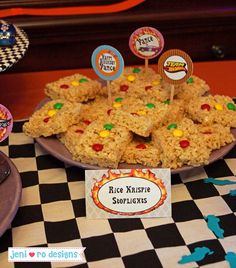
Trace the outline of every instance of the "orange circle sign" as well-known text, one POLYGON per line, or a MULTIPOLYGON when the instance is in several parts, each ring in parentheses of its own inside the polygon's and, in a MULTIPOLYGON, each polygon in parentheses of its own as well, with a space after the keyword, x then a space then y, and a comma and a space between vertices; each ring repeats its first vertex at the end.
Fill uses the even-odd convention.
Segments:
POLYGON ((97 75, 100 77, 104 80, 113 80, 119 77, 123 71, 124 67, 124 62, 122 57, 118 50, 111 46, 105 45, 96 48, 93 53, 91 59, 93 68, 97 75))
POLYGON ((180 84, 184 82, 192 75, 193 69, 193 64, 191 59, 188 54, 181 50, 177 49, 171 49, 162 54, 163 55, 159 58, 158 65, 158 71, 159 73, 165 81, 171 84, 180 84))

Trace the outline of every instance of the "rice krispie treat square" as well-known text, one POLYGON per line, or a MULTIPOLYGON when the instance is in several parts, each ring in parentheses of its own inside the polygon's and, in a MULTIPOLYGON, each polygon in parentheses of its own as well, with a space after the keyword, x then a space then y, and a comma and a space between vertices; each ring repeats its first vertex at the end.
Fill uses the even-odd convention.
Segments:
POLYGON ((138 135, 145 137, 149 136, 153 128, 159 127, 167 122, 171 120, 175 120, 179 119, 183 117, 184 110, 181 101, 176 101, 171 104, 165 102, 161 102, 154 100, 149 96, 148 98, 147 96, 142 99, 134 97, 130 97, 126 96, 126 98, 119 97, 114 100, 113 107, 116 107, 116 109, 113 108, 110 114, 112 121, 120 124, 126 127, 131 131, 138 135))
POLYGON ((126 128, 134 133, 144 137, 148 137, 150 134, 154 126, 152 120, 148 117, 141 115, 136 114, 121 110, 115 110, 111 112, 111 114, 110 119, 112 123, 118 124, 126 128))
POLYGON ((190 101, 186 108, 186 110, 190 118, 205 125, 212 125, 213 123, 217 123, 225 126, 232 127, 236 128, 236 107, 233 100, 230 97, 221 95, 208 95, 210 96, 205 96, 194 99, 190 101))
MULTIPOLYGON (((113 95, 129 96, 138 98, 142 98, 148 96, 158 101, 165 101, 170 98, 170 86, 164 82, 160 75, 153 70, 154 69, 148 68, 146 71, 144 67, 126 67, 122 75, 118 79, 114 80, 110 83, 110 88, 112 96, 113 95)), ((102 90, 103 91, 103 95, 107 95, 108 90, 105 85, 102 90)), ((175 93, 176 95, 178 91, 176 89, 175 93)))
POLYGON ((23 125, 23 130, 26 135, 36 138, 36 137, 43 136, 45 137, 64 132, 68 129, 68 127, 78 122, 81 105, 80 103, 73 103, 60 99, 54 100, 48 102, 42 106, 39 110, 35 111, 29 119, 30 120, 23 125))
POLYGON ((218 149, 234 141, 235 141, 234 135, 231 133, 230 128, 231 127, 226 127, 219 124, 215 124, 207 126, 201 125, 203 124, 198 124, 197 126, 199 131, 203 138, 208 148, 212 150, 218 149))
POLYGON ((187 165, 197 166, 207 164, 209 159, 210 149, 206 145, 196 126, 193 121, 187 118, 185 118, 178 122, 174 122, 168 125, 155 130, 152 133, 152 138, 154 145, 158 147, 160 151, 160 158, 162 163, 162 167, 171 168, 175 169, 181 167, 186 164, 187 165))
POLYGON ((187 101, 191 100, 198 97, 202 96, 208 92, 209 92, 209 85, 202 79, 195 75, 192 75, 187 81, 179 85, 176 85, 175 88, 177 91, 176 98, 187 101))
POLYGON ((125 162, 129 164, 139 164, 144 165, 150 167, 157 167, 160 163, 160 154, 159 149, 154 146, 152 142, 149 138, 146 139, 141 137, 135 136, 131 142, 127 147, 121 159, 121 162, 125 162))
POLYGON ((87 127, 84 132, 80 137, 79 142, 75 147, 75 151, 73 155, 73 159, 85 163, 93 165, 97 165, 101 167, 116 168, 118 165, 127 145, 129 144, 132 139, 132 133, 128 129, 117 124, 114 124, 109 121, 103 120, 96 120, 87 127))
POLYGON ((67 100, 73 102, 84 102, 88 100, 93 99, 99 94, 101 89, 101 85, 98 81, 90 79, 90 78, 81 74, 76 74, 69 76, 65 77, 53 82, 46 84, 45 89, 45 94, 51 98, 54 99, 58 99, 58 98, 67 100))
MULTIPOLYGON (((143 87, 140 85, 144 85, 147 81, 147 83, 150 83, 150 79, 152 82, 152 77, 156 74, 154 70, 151 68, 147 68, 147 70, 146 71, 144 67, 125 67, 123 72, 120 77, 112 81, 111 80, 110 87, 111 93, 116 95, 117 94, 125 95, 126 94, 133 94, 136 87, 143 87)), ((106 85, 103 89, 103 93, 106 95, 107 94, 107 90, 106 85)), ((159 85, 159 80, 158 83, 159 85)))
POLYGON ((75 146, 80 143, 79 142, 81 136, 84 132, 88 125, 87 122, 84 122, 82 121, 78 123, 69 127, 66 132, 61 133, 57 135, 57 138, 62 142, 72 155, 75 154, 75 146))
POLYGON ((89 121, 91 122, 97 119, 102 119, 108 117, 110 112, 111 107, 108 101, 108 99, 109 98, 100 96, 95 99, 86 103, 82 104, 80 116, 80 119, 85 121, 89 121))

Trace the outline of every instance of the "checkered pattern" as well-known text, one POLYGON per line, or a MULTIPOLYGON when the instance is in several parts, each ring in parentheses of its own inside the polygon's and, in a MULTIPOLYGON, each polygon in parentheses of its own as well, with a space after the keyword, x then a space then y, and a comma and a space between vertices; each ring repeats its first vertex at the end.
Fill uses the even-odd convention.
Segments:
MULTIPOLYGON (((0 72, 2 72, 6 70, 21 59, 24 55, 29 45, 29 41, 25 32, 21 29, 15 26, 17 32, 16 37, 16 43, 14 46, 10 47, 0 47, 0 72)), ((0 21, 2 23, 4 23, 4 21, 0 21)))
POLYGON ((236 197, 230 196, 229 191, 236 188, 236 185, 216 186, 204 183, 203 179, 207 177, 214 177, 218 179, 227 179, 236 181, 236 147, 222 159, 205 167, 201 167, 172 176, 172 218, 126 219, 92 220, 86 219, 85 214, 84 170, 68 166, 46 153, 33 140, 22 133, 22 122, 14 122, 13 133, 5 141, 0 144, 0 149, 10 157, 17 167, 21 176, 23 187, 22 197, 19 209, 11 226, 0 239, 0 266, 5 268, 38 267, 42 268, 67 267, 79 267, 100 268, 111 267, 122 268, 165 267, 169 268, 180 267, 229 267, 228 262, 224 260, 225 253, 231 251, 236 252, 236 197), (71 263, 7 263, 7 253, 8 247, 19 247, 26 246, 37 247, 86 247, 85 252, 86 264, 71 263), (194 262, 179 266, 178 262, 183 255, 189 255, 197 247, 209 247, 214 253, 198 263, 194 262), (220 225, 224 230, 224 239, 218 239, 208 227, 204 217, 210 214, 220 217, 220 225))

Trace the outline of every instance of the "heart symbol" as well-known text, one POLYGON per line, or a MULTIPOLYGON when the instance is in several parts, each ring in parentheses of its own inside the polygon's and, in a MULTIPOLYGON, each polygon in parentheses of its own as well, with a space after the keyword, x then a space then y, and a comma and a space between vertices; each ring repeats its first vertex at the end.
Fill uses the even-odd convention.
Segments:
POLYGON ((32 257, 36 254, 34 252, 29 252, 30 257, 32 257))

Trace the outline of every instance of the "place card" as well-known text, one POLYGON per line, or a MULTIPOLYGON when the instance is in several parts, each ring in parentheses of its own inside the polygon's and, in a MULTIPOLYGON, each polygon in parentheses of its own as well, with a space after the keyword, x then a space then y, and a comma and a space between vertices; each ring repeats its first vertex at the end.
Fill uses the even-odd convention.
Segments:
POLYGON ((109 218, 142 218, 165 217, 171 217, 171 180, 170 169, 121 169, 111 170, 108 169, 104 170, 85 170, 85 177, 86 201, 86 217, 90 219, 109 218))

